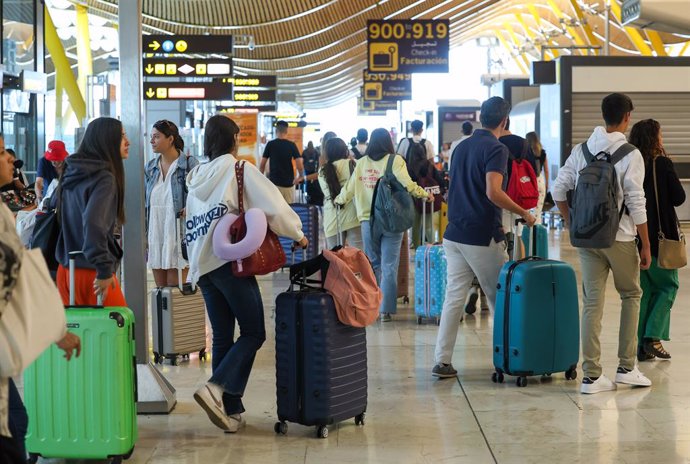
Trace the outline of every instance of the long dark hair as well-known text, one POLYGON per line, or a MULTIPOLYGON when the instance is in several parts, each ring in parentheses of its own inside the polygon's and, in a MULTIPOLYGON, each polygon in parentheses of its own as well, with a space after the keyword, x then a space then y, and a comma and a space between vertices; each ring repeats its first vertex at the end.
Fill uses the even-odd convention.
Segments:
POLYGON ((162 133, 166 138, 173 136, 173 144, 175 148, 179 151, 184 151, 184 141, 180 135, 178 127, 172 122, 164 119, 165 120, 160 120, 153 124, 153 128, 155 128, 158 132, 162 133))
POLYGON ((421 144, 415 143, 412 147, 410 154, 410 159, 407 160, 408 172, 411 178, 416 182, 420 179, 426 177, 429 171, 429 164, 430 164, 425 151, 421 144))
POLYGON ((88 124, 81 143, 74 156, 84 158, 98 159, 105 162, 108 166, 109 171, 113 174, 116 182, 117 192, 117 217, 120 224, 125 224, 124 199, 124 193, 125 183, 123 162, 120 151, 122 140, 123 127, 121 121, 108 117, 99 117, 88 124))
POLYGON ((651 161, 658 156, 666 156, 666 152, 660 140, 660 134, 661 128, 659 122, 653 119, 646 119, 638 122, 632 126, 629 138, 629 142, 640 150, 645 162, 651 161))
POLYGON ((326 142, 324 152, 326 160, 322 168, 322 173, 328 186, 330 195, 331 202, 334 204, 334 200, 341 191, 341 186, 338 178, 337 171, 333 163, 342 159, 347 159, 349 155, 348 148, 344 141, 338 137, 332 138, 326 142))
POLYGON ((223 115, 213 115, 206 123, 204 135, 204 155, 212 161, 221 156, 233 152, 235 148, 236 144, 235 136, 240 132, 239 128, 233 120, 223 115))
POLYGON ((395 149, 390 134, 385 128, 376 128, 371 134, 370 140, 364 155, 375 161, 380 160, 388 154, 395 154, 395 149))
POLYGON ((542 150, 542 146, 540 141, 536 132, 530 132, 526 134, 526 140, 533 153, 535 157, 540 158, 542 150))

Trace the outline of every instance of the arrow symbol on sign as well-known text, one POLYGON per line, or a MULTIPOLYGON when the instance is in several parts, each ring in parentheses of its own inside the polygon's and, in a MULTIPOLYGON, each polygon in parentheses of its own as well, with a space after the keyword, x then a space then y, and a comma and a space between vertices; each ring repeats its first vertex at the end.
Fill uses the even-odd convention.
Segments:
POLYGON ((151 64, 147 64, 149 65, 145 68, 145 71, 148 73, 146 74, 151 74, 154 70, 153 66, 151 64))
POLYGON ((146 93, 146 96, 150 98, 154 98, 152 97, 155 95, 155 91, 151 88, 149 88, 146 93))
POLYGON ((160 48, 160 44, 158 41, 154 40, 149 46, 151 48, 155 51, 156 51, 160 48))
POLYGON ((195 68, 191 66, 188 64, 184 64, 184 65, 179 67, 178 70, 180 72, 184 74, 188 74, 194 71, 195 68))

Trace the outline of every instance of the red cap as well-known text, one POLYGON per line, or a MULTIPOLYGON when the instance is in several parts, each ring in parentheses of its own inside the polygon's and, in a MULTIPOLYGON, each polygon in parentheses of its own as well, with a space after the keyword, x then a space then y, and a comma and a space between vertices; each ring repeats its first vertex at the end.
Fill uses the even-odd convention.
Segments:
POLYGON ((65 145, 62 141, 54 140, 48 143, 48 149, 45 153, 45 158, 49 161, 56 161, 54 162, 64 161, 69 154, 66 150, 65 145))

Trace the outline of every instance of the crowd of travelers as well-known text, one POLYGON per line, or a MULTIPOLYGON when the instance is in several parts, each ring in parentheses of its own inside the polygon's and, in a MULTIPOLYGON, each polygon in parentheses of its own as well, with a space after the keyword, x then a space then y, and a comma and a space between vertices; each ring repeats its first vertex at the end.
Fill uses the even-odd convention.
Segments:
MULTIPOLYGON (((602 100, 603 125, 595 128, 588 140, 576 145, 555 179, 550 178, 548 157, 535 131, 523 137, 510 133, 510 103, 496 96, 481 104, 480 127, 465 121, 460 140, 444 143, 439 155, 423 136, 423 122, 411 122, 411 137, 404 137, 396 147, 388 129, 360 129, 348 144, 334 132, 325 133, 318 148, 310 142, 304 152, 287 138, 287 122, 275 123, 276 138, 266 145, 258 167, 244 162, 243 199, 239 195, 236 173, 239 127, 227 116, 215 115, 205 123, 203 161, 187 154, 178 128, 172 121, 158 120, 150 129, 151 160, 145 166, 145 203, 147 262, 157 286, 178 286, 178 270, 202 292, 213 331, 212 376, 193 396, 216 426, 233 434, 244 424, 242 400, 255 357, 266 337, 262 297, 255 277, 234 277, 230 263, 214 256, 212 228, 198 228, 182 253, 180 218, 208 217, 220 204, 231 214, 255 207, 265 213, 268 229, 305 247, 309 244, 299 217, 289 205, 301 197, 295 193, 302 188, 307 202, 321 207, 326 248, 334 248, 339 242, 362 249, 368 257, 383 295, 379 310, 381 322, 391 321, 398 310, 397 285, 400 251, 405 233, 384 227, 372 204, 378 179, 392 177, 416 200, 411 247, 435 240, 434 231, 441 231, 441 208, 447 208, 448 223, 441 238, 447 262, 447 286, 431 374, 442 379, 457 376, 452 357, 465 302, 476 278, 493 312, 499 272, 508 259, 506 237, 514 217, 521 217, 529 228, 540 222, 545 196, 550 192, 567 225, 573 214, 568 198, 578 184, 578 173, 591 161, 586 153, 611 155, 628 142, 634 146, 615 165, 619 222, 614 244, 607 248, 578 248, 583 290, 581 339, 583 356, 581 392, 589 394, 615 389, 619 383, 650 387, 651 381, 638 369, 638 362, 672 358, 661 342, 669 340, 670 315, 679 285, 677 270, 660 264, 661 242, 683 238, 674 209, 685 201, 685 194, 664 146, 660 124, 652 118, 635 123, 626 139, 634 108, 629 96, 613 93, 602 100), (603 373, 600 337, 609 270, 621 299, 618 358, 614 381, 603 373), (526 161, 536 184, 537 207, 526 208, 508 194, 514 161, 526 161)), ((127 306, 116 273, 121 260, 120 233, 126 218, 124 203, 124 165, 130 144, 120 121, 104 117, 91 121, 76 152, 69 156, 62 141, 51 141, 39 162, 35 185, 30 185, 20 162, 0 137, 0 172, 4 204, 0 205, 1 293, 11 292, 25 244, 18 237, 12 217, 23 210, 57 208, 61 230, 54 255, 57 261, 56 284, 65 305, 70 299, 68 264, 71 250, 83 251, 76 259, 74 297, 76 305, 95 305, 99 295, 106 306, 127 306)), ((4 443, 13 439, 22 454, 27 418, 12 378, 0 378, 0 435, 4 443)), ((74 350, 78 357, 82 341, 68 332, 57 344, 70 357, 74 350)), ((0 298, 0 313, 7 299, 0 298)))

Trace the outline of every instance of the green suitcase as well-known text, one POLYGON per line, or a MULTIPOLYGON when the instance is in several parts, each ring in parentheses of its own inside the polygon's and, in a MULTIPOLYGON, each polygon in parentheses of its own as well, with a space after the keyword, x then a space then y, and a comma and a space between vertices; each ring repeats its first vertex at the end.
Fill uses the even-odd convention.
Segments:
MULTIPOLYGON (((136 366, 134 332, 134 313, 127 307, 75 307, 71 306, 66 309, 67 328, 81 338, 82 350, 80 357, 67 362, 62 351, 53 344, 24 372, 24 399, 29 419, 29 426, 25 445, 34 463, 38 457, 76 459, 111 459, 114 464, 131 457, 138 435, 136 417, 136 366)), ((70 280, 73 295, 73 276, 70 280)))

